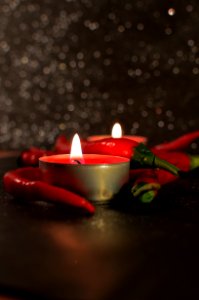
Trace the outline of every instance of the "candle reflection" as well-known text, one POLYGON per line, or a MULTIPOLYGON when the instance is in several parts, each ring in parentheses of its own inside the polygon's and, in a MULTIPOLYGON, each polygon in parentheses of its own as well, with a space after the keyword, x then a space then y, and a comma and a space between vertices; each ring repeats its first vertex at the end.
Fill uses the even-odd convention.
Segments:
MULTIPOLYGON (((45 226, 44 230, 50 239, 51 246, 56 249, 56 264, 59 271, 65 278, 66 282, 69 281, 71 285, 76 287, 75 293, 82 299, 103 299, 113 292, 129 271, 129 266, 124 262, 124 258, 122 254, 122 247, 125 243, 123 234, 115 234, 117 232, 111 224, 106 220, 99 218, 91 221, 93 230, 88 230, 79 226, 81 224, 72 225, 52 223, 45 226), (103 234, 106 230, 106 235, 103 234)), ((131 238, 133 239, 133 234, 131 238)))

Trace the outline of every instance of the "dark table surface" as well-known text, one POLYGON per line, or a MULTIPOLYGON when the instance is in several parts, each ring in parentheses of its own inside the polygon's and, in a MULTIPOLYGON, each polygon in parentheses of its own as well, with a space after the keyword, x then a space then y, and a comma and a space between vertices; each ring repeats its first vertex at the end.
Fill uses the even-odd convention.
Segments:
MULTIPOLYGON (((142 207, 131 205, 97 206, 96 214, 91 217, 84 217, 70 213, 66 208, 44 203, 22 203, 5 194, 1 187, 0 214, 0 288, 2 295, 8 295, 25 299, 122 299, 146 300, 153 299, 197 299, 199 295, 198 274, 199 270, 198 259, 199 251, 198 240, 199 228, 198 224, 199 218, 199 175, 195 173, 185 180, 163 188, 156 202, 151 207, 142 207)), ((16 167, 15 158, 5 158, 0 160, 1 170, 1 176, 7 170, 16 167)))

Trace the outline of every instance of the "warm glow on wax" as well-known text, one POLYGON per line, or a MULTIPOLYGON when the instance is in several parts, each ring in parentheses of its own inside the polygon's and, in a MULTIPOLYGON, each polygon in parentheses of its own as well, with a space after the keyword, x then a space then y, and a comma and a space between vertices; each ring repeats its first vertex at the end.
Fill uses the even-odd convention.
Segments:
POLYGON ((82 152, 80 139, 78 135, 79 134, 75 134, 72 141, 70 156, 70 159, 78 159, 83 158, 83 156, 82 152))
POLYGON ((112 129, 112 134, 111 132, 112 138, 121 138, 122 136, 122 129, 120 124, 119 123, 115 123, 112 129))

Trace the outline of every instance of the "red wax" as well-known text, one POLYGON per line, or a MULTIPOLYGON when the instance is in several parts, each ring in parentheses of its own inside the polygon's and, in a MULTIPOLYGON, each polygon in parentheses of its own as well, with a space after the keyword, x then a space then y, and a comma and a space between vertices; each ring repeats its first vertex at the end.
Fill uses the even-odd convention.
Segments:
POLYGON ((77 158, 71 159, 69 154, 60 154, 58 155, 44 156, 39 159, 42 162, 50 163, 55 164, 71 165, 71 164, 79 166, 88 165, 93 165, 110 164, 114 164, 125 163, 129 161, 129 159, 124 157, 114 156, 107 155, 89 154, 85 154, 83 155, 83 159, 81 158, 77 158), (80 164, 78 163, 79 161, 80 163, 80 164))
MULTIPOLYGON (((132 140, 133 140, 139 143, 147 144, 148 139, 146 138, 148 137, 133 135, 126 135, 122 136, 122 138, 126 138, 132 140)), ((111 138, 111 135, 98 135, 94 136, 90 136, 86 139, 89 141, 98 141, 102 139, 111 138)))

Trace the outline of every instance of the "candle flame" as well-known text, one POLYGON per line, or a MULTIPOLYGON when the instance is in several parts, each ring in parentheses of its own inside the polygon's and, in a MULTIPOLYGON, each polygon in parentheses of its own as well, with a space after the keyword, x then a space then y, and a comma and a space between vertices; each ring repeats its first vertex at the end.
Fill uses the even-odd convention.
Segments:
POLYGON ((80 138, 79 138, 78 134, 75 134, 72 141, 70 156, 70 159, 82 159, 83 157, 81 146, 80 138))
POLYGON ((121 138, 122 136, 122 129, 120 124, 119 123, 115 123, 112 129, 112 134, 111 132, 112 138, 121 138))

